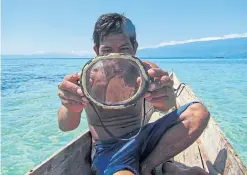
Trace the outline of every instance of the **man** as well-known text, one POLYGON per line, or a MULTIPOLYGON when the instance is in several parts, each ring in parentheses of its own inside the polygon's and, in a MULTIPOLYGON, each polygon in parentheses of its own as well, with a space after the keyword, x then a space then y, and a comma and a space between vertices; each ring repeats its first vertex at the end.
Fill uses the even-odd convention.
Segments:
MULTIPOLYGON (((113 139, 105 130, 100 123, 95 112, 84 95, 77 83, 79 79, 79 73, 65 76, 64 80, 60 83, 58 95, 61 99, 62 105, 58 112, 58 120, 60 129, 64 131, 73 130, 79 126, 82 110, 85 109, 87 117, 89 128, 92 135, 93 145, 96 151, 92 158, 93 164, 93 169, 100 174, 150 174, 153 169, 160 164, 164 163, 163 168, 164 173, 193 174, 205 174, 202 170, 195 167, 185 171, 177 168, 173 165, 165 162, 185 149, 193 143, 201 134, 206 127, 210 114, 203 104, 195 102, 188 104, 170 113, 162 118, 151 124, 146 124, 144 128, 136 139, 128 141, 118 141, 113 139)), ((135 55, 138 47, 138 43, 136 39, 135 27, 130 20, 122 15, 114 13, 101 15, 95 25, 93 36, 94 42, 94 50, 97 55, 106 55, 110 53, 125 53, 135 55)), ((173 82, 169 77, 168 72, 161 69, 156 65, 150 62, 144 62, 147 67, 149 76, 155 78, 154 82, 150 83, 149 87, 149 91, 145 96, 145 100, 153 106, 157 110, 166 112, 175 105, 175 97, 172 86, 173 82)), ((98 108, 100 112, 100 116, 105 125, 115 136, 120 137, 136 132, 139 129, 142 118, 143 98, 136 105, 125 109, 117 110, 105 110, 98 108)))

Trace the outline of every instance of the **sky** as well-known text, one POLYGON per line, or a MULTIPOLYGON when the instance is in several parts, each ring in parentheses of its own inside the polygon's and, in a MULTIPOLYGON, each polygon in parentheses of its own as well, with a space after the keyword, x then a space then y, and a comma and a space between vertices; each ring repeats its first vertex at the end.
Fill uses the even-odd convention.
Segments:
POLYGON ((171 43, 175 43, 183 41, 188 41, 199 40, 205 38, 221 38, 225 36, 236 36, 238 37, 247 36, 247 0, 209 0, 205 1, 191 0, 185 1, 151 0, 127 0, 123 1, 111 0, 36 0, 2 0, 1 11, 2 18, 1 25, 2 54, 26 54, 49 53, 72 53, 85 56, 90 55, 93 51, 92 47, 93 43, 92 36, 94 25, 97 19, 101 14, 111 12, 124 13, 126 17, 130 18, 136 27, 137 39, 141 48, 162 46, 171 43))

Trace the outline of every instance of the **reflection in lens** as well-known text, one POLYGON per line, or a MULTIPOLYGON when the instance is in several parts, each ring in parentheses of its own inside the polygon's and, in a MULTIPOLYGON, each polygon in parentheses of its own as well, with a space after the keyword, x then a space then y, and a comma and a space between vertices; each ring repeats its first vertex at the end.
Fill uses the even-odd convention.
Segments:
POLYGON ((120 59, 114 58, 116 59, 107 59, 101 60, 95 63, 87 70, 86 75, 87 87, 86 85, 87 90, 92 97, 97 101, 101 103, 110 105, 117 104, 123 104, 124 101, 129 100, 136 94, 139 88, 140 84, 138 77, 141 77, 141 73, 137 64, 130 60, 124 59, 120 59))

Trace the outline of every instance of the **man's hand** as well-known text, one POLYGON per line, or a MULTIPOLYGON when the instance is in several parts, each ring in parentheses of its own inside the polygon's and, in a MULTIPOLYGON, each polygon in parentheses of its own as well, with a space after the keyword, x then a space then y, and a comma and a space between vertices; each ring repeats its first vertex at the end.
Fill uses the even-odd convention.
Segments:
POLYGON ((173 89, 173 80, 171 80, 167 71, 161 69, 156 65, 153 63, 146 61, 143 63, 146 65, 148 64, 147 68, 149 76, 154 78, 154 82, 151 82, 149 87, 149 91, 145 96, 145 97, 147 101, 152 103, 155 108, 161 111, 167 111, 176 104, 175 95, 173 89))
POLYGON ((88 105, 88 101, 85 97, 79 85, 78 86, 78 81, 80 78, 80 73, 76 73, 69 75, 65 76, 63 80, 58 86, 59 90, 58 91, 58 96, 60 97, 62 105, 66 107, 70 112, 77 112, 75 113, 81 112, 83 108, 84 108, 88 105))

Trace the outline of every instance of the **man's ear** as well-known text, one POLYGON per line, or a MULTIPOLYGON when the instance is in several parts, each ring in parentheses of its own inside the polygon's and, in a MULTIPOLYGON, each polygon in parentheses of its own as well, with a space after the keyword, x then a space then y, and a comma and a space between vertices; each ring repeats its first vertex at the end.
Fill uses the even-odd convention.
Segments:
POLYGON ((139 42, 135 41, 134 46, 134 53, 136 54, 138 47, 138 43, 139 42))
POLYGON ((99 48, 95 45, 94 44, 93 48, 97 56, 99 55, 99 48))

